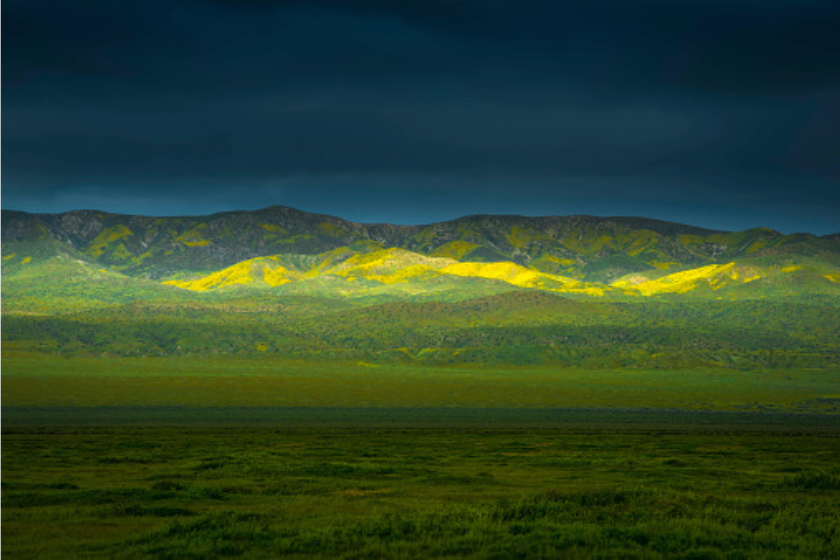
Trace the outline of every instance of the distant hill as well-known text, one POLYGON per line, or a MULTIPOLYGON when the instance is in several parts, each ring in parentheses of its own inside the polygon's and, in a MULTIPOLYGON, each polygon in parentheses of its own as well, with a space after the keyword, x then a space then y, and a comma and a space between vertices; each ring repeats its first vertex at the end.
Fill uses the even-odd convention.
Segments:
MULTIPOLYGON (((156 217, 123 215, 92 211, 76 211, 59 214, 35 214, 6 210, 2 211, 3 283, 11 282, 27 268, 34 269, 31 252, 50 247, 53 253, 70 255, 74 262, 126 278, 144 278, 183 290, 206 292, 231 288, 271 288, 280 292, 328 295, 341 286, 342 293, 358 296, 418 297, 425 293, 451 294, 465 290, 485 295, 515 288, 546 290, 575 296, 624 297, 660 295, 722 298, 730 290, 739 297, 751 297, 748 285, 758 288, 753 295, 790 297, 805 294, 838 295, 840 286, 840 235, 783 234, 763 227, 740 232, 723 232, 645 218, 576 216, 531 217, 478 215, 427 225, 361 224, 334 217, 278 206, 250 212, 228 212, 198 217, 156 217)), ((55 274, 55 266, 43 274, 55 274)))
POLYGON ((231 355, 254 358, 271 354, 290 358, 436 365, 503 364, 598 368, 671 368, 804 369, 837 372, 840 356, 840 236, 786 235, 764 228, 728 233, 642 218, 470 216, 443 223, 418 226, 355 223, 333 217, 276 207, 254 212, 232 212, 203 217, 156 218, 83 211, 54 215, 2 212, 2 271, 3 353, 25 360, 47 354, 71 357, 231 355))

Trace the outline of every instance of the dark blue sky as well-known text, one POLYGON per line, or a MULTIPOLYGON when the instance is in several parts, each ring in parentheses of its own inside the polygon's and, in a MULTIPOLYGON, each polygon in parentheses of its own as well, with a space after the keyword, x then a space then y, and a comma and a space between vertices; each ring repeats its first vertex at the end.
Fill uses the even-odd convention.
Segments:
POLYGON ((2 207, 50 213, 83 208, 158 215, 199 214, 280 204, 367 222, 423 223, 479 213, 637 215, 732 230, 761 226, 822 234, 840 231, 840 5, 833 1, 781 0, 589 0, 585 2, 468 0, 147 0, 143 2, 10 0, 3 2, 2 207))

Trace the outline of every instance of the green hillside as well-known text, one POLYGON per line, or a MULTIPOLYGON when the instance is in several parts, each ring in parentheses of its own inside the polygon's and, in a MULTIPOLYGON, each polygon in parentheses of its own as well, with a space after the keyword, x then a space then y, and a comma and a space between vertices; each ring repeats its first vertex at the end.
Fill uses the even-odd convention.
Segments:
POLYGON ((4 211, 2 258, 3 355, 112 356, 274 356, 290 359, 435 365, 508 364, 590 368, 807 368, 826 371, 840 367, 840 239, 836 236, 783 235, 763 228, 730 234, 640 218, 474 216, 427 226, 368 225, 277 207, 255 212, 234 212, 205 217, 157 218, 86 212, 40 215, 4 211))
POLYGON ((80 357, 209 356, 223 354, 255 358, 272 355, 293 359, 359 361, 384 364, 408 363, 432 365, 485 364, 551 365, 555 367, 612 368, 667 368, 718 367, 741 369, 814 368, 829 371, 840 369, 840 314, 837 307, 822 304, 761 301, 669 302, 665 301, 615 302, 570 299, 540 291, 522 290, 460 301, 372 301, 280 295, 263 299, 243 297, 212 301, 155 303, 138 301, 66 314, 5 313, 3 321, 3 352, 38 353, 80 357))
POLYGON ((2 313, 60 314, 74 313, 90 309, 123 305, 137 301, 185 304, 195 301, 194 295, 150 280, 126 276, 94 261, 87 256, 54 240, 46 239, 39 241, 2 244, 2 313))
POLYGON ((837 236, 787 235, 764 228, 732 233, 640 218, 602 218, 590 216, 545 217, 497 216, 470 216, 451 221, 421 226, 399 226, 384 224, 360 224, 330 216, 311 214, 282 206, 251 212, 230 212, 200 217, 151 217, 120 215, 91 211, 80 211, 61 214, 32 214, 4 210, 2 220, 4 243, 54 239, 100 263, 128 275, 170 280, 184 274, 210 274, 255 258, 279 255, 313 256, 357 250, 361 248, 402 249, 430 257, 484 263, 509 261, 536 271, 591 282, 608 284, 627 274, 725 263, 744 258, 791 254, 833 258, 840 254, 840 240, 837 236))

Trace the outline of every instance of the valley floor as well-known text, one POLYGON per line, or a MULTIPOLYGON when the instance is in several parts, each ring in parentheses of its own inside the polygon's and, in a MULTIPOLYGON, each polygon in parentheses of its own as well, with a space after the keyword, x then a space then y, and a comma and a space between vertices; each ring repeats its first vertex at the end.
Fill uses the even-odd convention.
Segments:
POLYGON ((840 386, 836 372, 816 370, 652 369, 602 369, 498 366, 439 367, 223 357, 87 358, 3 351, 2 553, 11 558, 138 557, 172 558, 257 557, 403 558, 462 557, 826 558, 840 550, 840 386))
POLYGON ((836 371, 796 369, 743 370, 720 368, 651 369, 636 368, 588 369, 570 367, 485 365, 477 364, 444 367, 356 362, 292 360, 275 357, 257 358, 175 356, 155 358, 67 358, 59 356, 6 352, 4 347, 2 407, 116 407, 133 406, 232 407, 539 408, 590 408, 721 411, 754 411, 809 414, 840 413, 840 377, 836 371))
MULTIPOLYGON (((176 424, 172 415, 144 425, 110 425, 93 422, 103 410, 79 413, 68 427, 67 409, 42 409, 39 417, 4 410, 2 493, 2 552, 10 558, 128 557, 203 558, 226 556, 384 558, 464 556, 506 558, 515 557, 826 558, 840 550, 840 428, 835 422, 799 423, 790 417, 768 429, 749 429, 762 421, 734 424, 681 422, 678 416, 606 425, 584 422, 524 427, 477 425, 436 423, 416 414, 413 425, 391 426, 356 409, 355 418, 335 412, 320 424, 294 422, 291 413, 263 423, 221 424, 194 411, 193 421, 176 424)), ((141 409, 124 409, 122 419, 141 414, 141 409)))

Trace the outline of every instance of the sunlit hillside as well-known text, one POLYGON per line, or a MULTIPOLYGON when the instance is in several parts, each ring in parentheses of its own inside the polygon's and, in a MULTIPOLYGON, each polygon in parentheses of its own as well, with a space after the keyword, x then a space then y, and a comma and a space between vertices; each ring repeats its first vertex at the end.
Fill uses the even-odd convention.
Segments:
MULTIPOLYGON (((641 218, 602 218, 590 216, 543 217, 499 216, 470 216, 447 222, 418 226, 354 223, 336 217, 312 214, 285 207, 274 207, 252 212, 229 212, 210 216, 158 218, 83 211, 53 215, 3 211, 3 243, 53 239, 104 266, 128 275, 164 280, 182 280, 184 276, 205 277, 248 260, 279 255, 292 260, 287 270, 323 271, 358 253, 400 248, 422 256, 472 263, 511 262, 531 270, 590 283, 608 285, 627 275, 684 270, 754 258, 797 255, 833 259, 840 255, 840 240, 837 236, 787 235, 761 227, 741 232, 724 232, 641 218)), ((437 261, 418 261, 413 265, 438 269, 437 261)), ((396 271, 389 269, 379 276, 393 276, 396 271)))
POLYGON ((840 368, 840 238, 782 234, 764 229, 727 233, 635 218, 477 216, 425 226, 364 225, 280 207, 257 212, 237 212, 197 218, 154 218, 83 212, 41 216, 4 211, 2 264, 3 356, 53 355, 83 357, 205 356, 224 355, 252 358, 271 355, 287 359, 348 361, 353 363, 441 365, 499 364, 594 368, 808 368, 818 371, 840 368))
POLYGON ((3 290, 5 311, 85 308, 138 299, 216 301, 269 291, 284 296, 348 297, 371 303, 409 298, 454 301, 520 289, 547 291, 571 297, 622 301, 651 298, 696 300, 837 298, 840 294, 840 236, 786 235, 764 228, 732 233, 640 218, 473 216, 427 226, 405 226, 358 224, 334 217, 307 213, 281 206, 254 212, 232 212, 203 217, 157 218, 84 211, 53 215, 3 211, 3 290))

